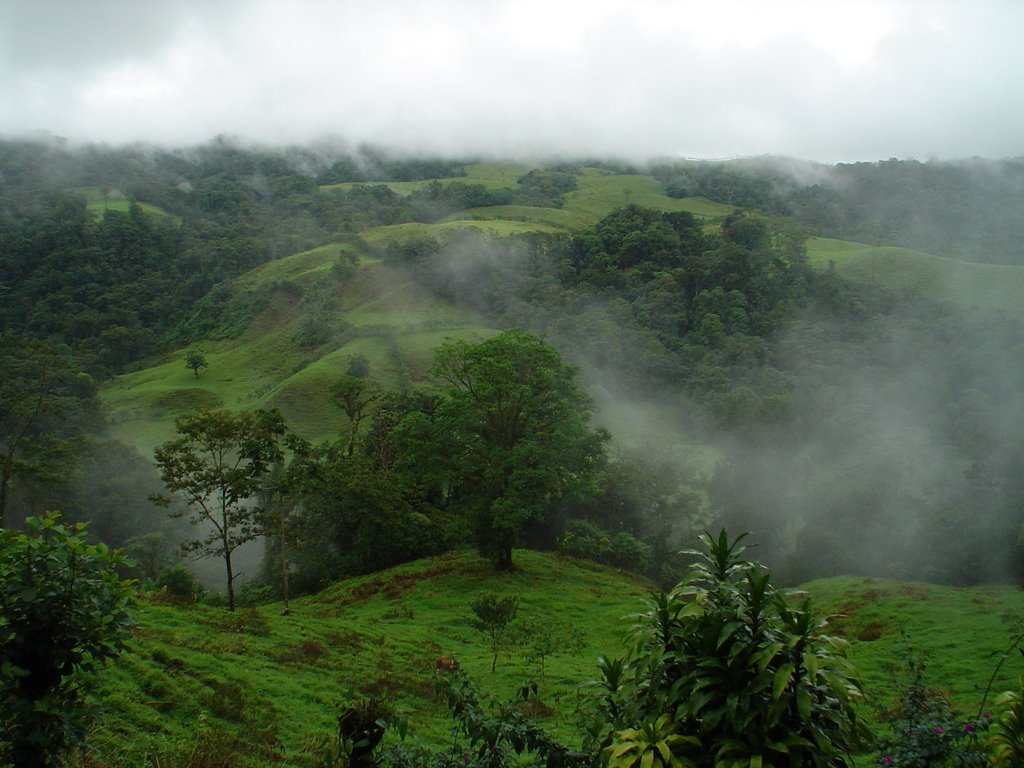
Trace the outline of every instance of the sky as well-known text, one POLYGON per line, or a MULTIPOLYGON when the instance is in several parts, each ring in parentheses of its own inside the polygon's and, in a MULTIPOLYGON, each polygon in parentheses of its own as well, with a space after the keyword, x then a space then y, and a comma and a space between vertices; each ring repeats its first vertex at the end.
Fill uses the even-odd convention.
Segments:
POLYGON ((74 142, 198 144, 220 135, 261 144, 304 144, 333 138, 424 154, 649 158, 671 156, 714 158, 776 154, 826 162, 910 158, 1012 157, 1024 155, 1024 0, 178 0, 0 0, 0 137, 49 132, 74 142))

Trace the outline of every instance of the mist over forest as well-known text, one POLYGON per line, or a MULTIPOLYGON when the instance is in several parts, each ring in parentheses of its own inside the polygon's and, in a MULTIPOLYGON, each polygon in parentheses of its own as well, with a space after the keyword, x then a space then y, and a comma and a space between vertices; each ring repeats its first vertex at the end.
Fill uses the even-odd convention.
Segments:
MULTIPOLYGON (((595 408, 593 421, 611 434, 595 494, 556 505, 523 530, 523 544, 555 549, 570 531, 628 537, 636 552, 620 563, 667 582, 681 565, 677 554, 705 529, 751 530, 760 556, 790 583, 843 572, 960 584, 1020 579, 1024 504, 1024 335, 1020 311, 986 308, 985 296, 956 297, 958 284, 923 292, 870 279, 846 278, 833 260, 808 258, 808 237, 832 238, 874 249, 909 248, 987 269, 1023 269, 1024 160, 904 161, 827 165, 768 158, 726 162, 555 160, 524 167, 505 184, 473 178, 481 158, 412 156, 368 146, 257 147, 223 138, 178 151, 137 145, 71 147, 58 140, 0 143, 0 277, 4 346, 10 391, 31 394, 34 377, 63 370, 46 392, 61 394, 32 426, 33 441, 15 442, 20 412, 5 414, 5 520, 57 506, 73 518, 93 520, 93 534, 119 546, 157 532, 171 545, 188 530, 154 509, 147 498, 161 489, 150 459, 107 437, 97 390, 191 346, 237 338, 276 301, 296 302, 302 317, 292 344, 316 360, 373 331, 351 325, 339 303, 366 258, 496 329, 519 328, 538 335, 575 366, 595 408), (485 220, 489 211, 551 218, 573 214, 574 196, 590 178, 648 180, 666 206, 695 199, 720 206, 715 216, 648 207, 625 186, 605 213, 576 219, 570 227, 506 233, 443 222, 485 220), (331 243, 342 244, 337 264, 313 284, 238 280, 250 269, 331 243)), ((440 519, 460 513, 458 499, 409 468, 386 481, 432 521, 429 536, 393 557, 408 557, 459 544, 440 519)), ((308 565, 310 588, 330 574, 369 568, 339 543, 334 566, 308 565)), ((407 372, 383 388, 403 397, 437 391, 424 371, 407 372)), ((435 405, 406 401, 401 411, 430 415, 435 405)), ((191 412, 167 401, 162 418, 191 412)))

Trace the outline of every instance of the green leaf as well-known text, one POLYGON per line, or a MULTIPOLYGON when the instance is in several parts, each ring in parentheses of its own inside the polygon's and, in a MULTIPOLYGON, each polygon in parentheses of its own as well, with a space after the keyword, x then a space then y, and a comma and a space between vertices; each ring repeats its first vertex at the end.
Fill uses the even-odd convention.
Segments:
POLYGON ((810 720, 812 704, 811 694, 805 688, 798 688, 796 694, 797 709, 802 719, 806 721, 810 720))
POLYGON ((772 686, 772 695, 774 700, 778 700, 789 683, 794 671, 795 667, 792 663, 788 663, 781 666, 775 673, 772 686))

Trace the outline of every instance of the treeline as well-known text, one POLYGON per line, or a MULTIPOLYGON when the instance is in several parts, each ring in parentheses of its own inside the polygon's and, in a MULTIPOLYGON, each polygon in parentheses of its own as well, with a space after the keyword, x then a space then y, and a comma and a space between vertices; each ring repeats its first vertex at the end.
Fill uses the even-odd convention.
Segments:
POLYGON ((651 172, 663 182, 667 194, 675 197, 702 196, 722 203, 790 216, 820 235, 880 245, 901 246, 978 262, 1024 265, 1024 217, 1019 216, 1024 203, 1024 158, 996 161, 977 158, 953 162, 896 160, 822 166, 776 158, 719 162, 694 162, 656 165, 651 172))

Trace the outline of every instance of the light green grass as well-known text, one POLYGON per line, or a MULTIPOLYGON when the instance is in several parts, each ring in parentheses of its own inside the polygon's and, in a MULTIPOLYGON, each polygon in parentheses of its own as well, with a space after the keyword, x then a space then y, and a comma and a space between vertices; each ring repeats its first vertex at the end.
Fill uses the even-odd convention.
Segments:
POLYGON ((441 222, 456 222, 498 220, 527 223, 535 226, 538 231, 576 231, 591 225, 593 221, 590 216, 569 210, 552 208, 508 205, 466 209, 444 218, 441 222))
POLYGON ((911 289, 931 298, 963 308, 1004 311, 1024 315, 1024 267, 1009 265, 997 265, 969 262, 904 248, 888 247, 875 248, 870 245, 826 238, 809 238, 808 243, 808 256, 813 265, 824 266, 833 261, 839 273, 862 282, 875 283, 896 289, 911 289))
POLYGON ((447 738, 450 721, 433 693, 436 656, 454 657, 485 691, 508 697, 522 680, 537 676, 536 667, 508 652, 501 654, 496 674, 490 673, 491 657, 482 634, 472 628, 469 601, 486 591, 520 596, 520 617, 568 621, 586 632, 587 646, 576 656, 550 656, 540 697, 554 712, 543 719, 546 727, 570 739, 579 685, 595 672, 597 655, 620 649, 626 624, 619 619, 636 608, 647 586, 618 572, 537 553, 516 551, 517 572, 497 575, 473 553, 458 553, 414 563, 379 574, 340 582, 317 596, 294 601, 291 616, 280 616, 280 606, 272 605, 233 618, 223 609, 200 606, 184 608, 143 601, 137 610, 138 628, 127 653, 103 673, 102 700, 108 712, 90 737, 99 766, 150 765, 144 757, 163 759, 193 739, 200 715, 219 729, 246 734, 245 745, 258 743, 262 728, 274 733, 273 759, 254 760, 253 765, 297 765, 314 738, 330 733, 338 704, 361 697, 383 696, 394 701, 416 735, 438 744, 447 738), (237 685, 243 707, 239 716, 216 717, 218 685, 237 685))
MULTIPOLYGON (((353 253, 351 246, 344 246, 339 243, 330 243, 313 249, 270 261, 260 265, 236 279, 235 284, 241 288, 253 288, 265 283, 291 280, 301 285, 306 285, 327 274, 342 252, 353 253)), ((362 256, 357 251, 356 256, 362 256)))
MULTIPOLYGON (((465 165, 466 176, 440 178, 435 180, 444 185, 453 183, 480 184, 489 189, 514 188, 519 178, 530 170, 529 166, 503 163, 482 163, 465 165)), ((400 195, 406 195, 432 184, 434 179, 414 181, 385 181, 347 182, 321 186, 320 188, 327 191, 336 189, 347 190, 357 186, 385 186, 400 195)))
POLYGON ((591 216, 595 222, 617 208, 632 204, 664 211, 686 211, 704 218, 718 218, 729 214, 734 208, 700 198, 672 198, 664 194, 661 184, 651 176, 635 174, 616 174, 600 169, 587 169, 578 178, 578 188, 565 195, 565 210, 591 216))
MULTIPOLYGON (((128 212, 131 203, 119 189, 110 189, 105 199, 102 187, 77 187, 69 190, 85 197, 87 209, 95 219, 102 219, 105 210, 112 210, 124 212, 128 212)), ((149 215, 172 218, 177 221, 176 217, 159 207, 145 202, 138 203, 143 212, 149 215)))
POLYGON ((105 384, 100 393, 113 435, 148 456, 155 446, 173 437, 175 418, 205 407, 221 407, 234 410, 267 407, 279 407, 292 430, 313 441, 343 436, 348 425, 328 396, 329 385, 345 373, 350 355, 363 354, 371 361, 371 379, 384 389, 396 389, 425 379, 433 349, 427 345, 448 335, 463 337, 486 332, 487 323, 480 315, 458 308, 411 281, 402 272, 369 260, 334 290, 339 318, 347 325, 335 342, 313 349, 300 349, 293 340, 303 318, 300 290, 307 289, 333 265, 340 246, 332 244, 265 264, 238 279, 239 287, 254 290, 264 285, 290 284, 299 288, 278 287, 267 306, 237 338, 204 342, 201 346, 209 366, 198 378, 184 365, 185 348, 169 355, 143 370, 119 376, 105 384))
MULTIPOLYGON (((900 659, 907 647, 926 654, 926 679, 928 684, 944 692, 964 715, 974 714, 997 663, 999 654, 1005 651, 1014 634, 1024 630, 1024 591, 1012 586, 958 588, 851 577, 817 580, 804 585, 820 613, 834 615, 832 631, 851 641, 850 659, 857 665, 871 700, 893 700, 898 693, 906 670, 900 659), (877 632, 877 640, 859 639, 871 637, 877 632)), ((996 692, 1011 688, 1024 672, 1024 660, 1016 652, 1006 663, 993 684, 996 692)))

